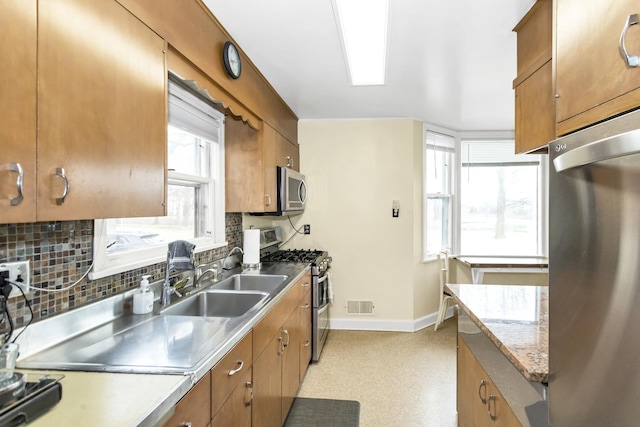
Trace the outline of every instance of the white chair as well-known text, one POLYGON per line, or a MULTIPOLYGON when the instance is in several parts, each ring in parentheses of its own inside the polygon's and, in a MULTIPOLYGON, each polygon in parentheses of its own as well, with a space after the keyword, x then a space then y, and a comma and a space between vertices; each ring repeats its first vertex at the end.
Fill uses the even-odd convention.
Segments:
POLYGON ((455 304, 455 301, 448 291, 445 290, 445 284, 449 282, 449 257, 447 251, 441 251, 437 254, 440 271, 439 270, 440 293, 440 301, 437 319, 434 328, 436 332, 440 324, 442 324, 445 319, 447 311, 449 306, 455 304))

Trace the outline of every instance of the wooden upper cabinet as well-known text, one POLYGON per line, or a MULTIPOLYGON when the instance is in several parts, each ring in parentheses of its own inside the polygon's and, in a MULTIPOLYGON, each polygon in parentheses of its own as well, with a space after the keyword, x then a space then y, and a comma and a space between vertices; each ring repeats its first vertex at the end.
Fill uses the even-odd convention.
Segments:
POLYGON ((539 152, 546 150, 547 144, 556 137, 555 128, 554 95, 552 73, 552 0, 538 0, 513 30, 517 33, 517 66, 518 74, 513 83, 515 91, 515 153, 539 152))
POLYGON ((118 217, 157 216, 165 214, 167 116, 165 50, 164 41, 114 0, 48 0, 38 2, 38 146, 37 219, 41 221, 118 217))
POLYGON ((0 26, 2 33, 0 40, 0 54, 3 66, 0 82, 0 148, 0 223, 27 222, 35 222, 36 216, 36 45, 36 25, 37 13, 35 0, 2 0, 0 4, 0 26))
POLYGON ((276 161, 278 166, 290 168, 299 172, 300 171, 299 158, 299 145, 290 141, 279 133, 276 135, 277 141, 277 157, 276 161))
MULTIPOLYGON (((619 40, 628 18, 632 14, 640 14, 640 3, 632 0, 557 0, 556 19, 556 91, 558 95, 556 106, 558 135, 563 135, 626 111, 640 106, 640 68, 628 68, 619 50, 619 40)), ((626 34, 626 49, 632 55, 640 55, 640 25, 631 25, 626 34)))

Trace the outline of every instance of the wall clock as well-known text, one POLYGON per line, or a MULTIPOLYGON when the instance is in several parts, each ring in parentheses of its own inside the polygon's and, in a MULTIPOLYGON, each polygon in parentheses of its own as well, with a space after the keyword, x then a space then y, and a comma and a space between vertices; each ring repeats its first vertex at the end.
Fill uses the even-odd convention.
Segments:
POLYGON ((223 54, 223 61, 225 69, 227 73, 232 79, 236 79, 240 77, 241 71, 241 61, 240 56, 238 50, 232 42, 228 41, 224 43, 223 54))

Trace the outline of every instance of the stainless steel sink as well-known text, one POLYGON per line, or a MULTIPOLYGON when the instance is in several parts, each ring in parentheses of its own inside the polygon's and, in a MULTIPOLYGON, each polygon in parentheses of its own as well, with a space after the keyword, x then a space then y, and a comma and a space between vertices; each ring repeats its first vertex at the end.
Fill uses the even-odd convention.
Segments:
POLYGON ((268 293, 255 291, 240 291, 210 290, 192 296, 165 309, 160 312, 161 315, 186 316, 211 317, 238 317, 243 315, 252 309, 260 307, 265 301, 269 295, 268 293))
POLYGON ((288 276, 282 275, 254 275, 236 274, 225 279, 215 285, 214 284, 214 289, 242 291, 260 291, 269 293, 273 293, 275 291, 284 283, 288 276))

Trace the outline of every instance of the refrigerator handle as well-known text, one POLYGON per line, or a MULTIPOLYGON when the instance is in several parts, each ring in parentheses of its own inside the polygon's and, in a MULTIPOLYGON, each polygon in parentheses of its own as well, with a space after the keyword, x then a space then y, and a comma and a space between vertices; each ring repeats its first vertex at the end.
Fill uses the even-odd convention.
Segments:
MULTIPOLYGON (((556 171, 561 172, 576 167, 637 153, 640 153, 640 128, 632 131, 613 136, 580 146, 564 153, 555 158, 553 162, 556 171)), ((564 144, 557 143, 553 148, 557 153, 567 148, 564 144)))

